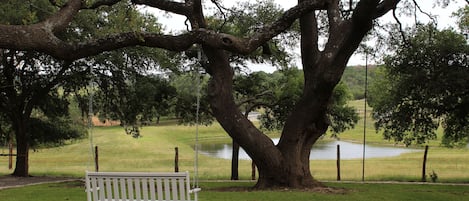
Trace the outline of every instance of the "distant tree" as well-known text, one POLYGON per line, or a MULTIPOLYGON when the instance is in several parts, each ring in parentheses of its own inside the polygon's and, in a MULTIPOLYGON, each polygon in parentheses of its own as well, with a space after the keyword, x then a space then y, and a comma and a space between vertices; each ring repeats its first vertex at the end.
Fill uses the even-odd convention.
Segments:
POLYGON ((30 137, 29 142, 32 148, 47 147, 61 146, 72 140, 82 139, 86 136, 86 132, 85 128, 82 124, 78 124, 67 117, 55 117, 47 118, 49 117, 35 118, 35 117, 30 119, 30 130, 35 131, 32 132, 30 137))
POLYGON ((198 124, 206 125, 210 125, 214 120, 213 114, 208 106, 209 105, 208 98, 206 91, 208 81, 208 77, 202 74, 192 71, 194 72, 179 74, 181 75, 171 75, 171 86, 176 89, 176 96, 174 101, 172 110, 175 115, 179 120, 179 123, 189 125, 194 125, 196 122, 196 117, 198 114, 199 120, 198 124), (199 111, 197 114, 197 93, 199 93, 199 111))
MULTIPOLYGON (((301 92, 303 81, 303 75, 299 69, 291 68, 293 69, 287 69, 274 73, 273 77, 279 79, 271 82, 271 83, 276 83, 269 86, 274 90, 274 96, 270 97, 270 106, 268 103, 264 113, 261 116, 261 126, 268 130, 277 130, 283 127, 287 117, 292 109, 295 107, 298 100, 301 96, 301 92)), ((350 129, 354 127, 358 120, 358 115, 353 107, 347 105, 347 102, 352 99, 352 97, 347 86, 342 81, 334 88, 330 103, 329 102, 327 109, 327 115, 330 122, 330 130, 333 136, 336 136, 347 129, 350 129)))
MULTIPOLYGON (((365 79, 366 81, 365 74, 366 74, 365 70, 366 70, 365 66, 350 66, 345 69, 344 74, 342 78, 342 82, 348 87, 350 92, 352 95, 354 100, 364 99, 365 91, 365 79)), ((370 84, 374 82, 375 76, 375 74, 377 67, 376 65, 369 65, 368 68, 368 84, 370 84)))
POLYGON ((175 94, 175 90, 169 83, 167 79, 152 75, 145 76, 137 74, 126 78, 124 82, 117 82, 102 84, 96 94, 96 100, 98 108, 96 112, 102 113, 103 119, 119 120, 121 124, 125 129, 126 133, 136 138, 140 137, 140 127, 146 125, 155 120, 158 122, 160 117, 169 113, 170 105, 175 94))
POLYGON ((383 130, 385 139, 393 140, 397 142, 402 142, 408 145, 413 143, 421 144, 437 137, 436 131, 439 126, 443 126, 444 131, 443 144, 451 146, 458 142, 467 143, 469 128, 469 72, 468 63, 469 47, 463 35, 458 34, 451 30, 438 30, 432 25, 417 26, 414 34, 407 43, 400 45, 395 53, 385 59, 386 64, 383 70, 384 75, 381 79, 377 79, 374 85, 370 87, 370 104, 373 108, 373 115, 376 120, 377 130, 383 130))

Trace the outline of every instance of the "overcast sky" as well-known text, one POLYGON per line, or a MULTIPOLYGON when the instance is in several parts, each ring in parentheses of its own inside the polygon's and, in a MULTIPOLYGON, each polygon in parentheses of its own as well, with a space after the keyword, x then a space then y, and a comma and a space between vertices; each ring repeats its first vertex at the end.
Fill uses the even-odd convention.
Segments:
MULTIPOLYGON (((464 0, 457 0, 451 4, 447 8, 442 8, 434 4, 432 0, 416 0, 424 11, 430 13, 437 16, 438 22, 438 28, 444 28, 455 27, 455 19, 451 17, 452 13, 467 4, 464 0)), ((164 15, 156 10, 149 9, 148 11, 156 13, 159 20, 163 25, 167 33, 176 33, 187 28, 184 26, 185 17, 177 15, 164 15)), ((355 54, 350 60, 348 65, 365 65, 365 60, 363 55, 355 54)), ((272 72, 276 70, 276 68, 271 66, 265 65, 255 65, 250 69, 253 71, 264 70, 262 71, 272 72)), ((297 1, 293 0, 275 0, 275 2, 279 4, 286 9, 290 8, 293 6, 295 6, 297 1)), ((229 0, 223 0, 224 7, 230 7, 235 5, 239 1, 229 0)), ((392 14, 388 12, 388 14, 382 17, 380 21, 389 21, 393 20, 392 14)), ((410 25, 414 23, 414 19, 401 16, 402 22, 406 22, 410 25)), ((428 22, 429 18, 421 17, 418 19, 423 22, 428 22)), ((295 63, 300 67, 300 61, 298 58, 295 63)), ((371 61, 372 64, 376 61, 371 61)))

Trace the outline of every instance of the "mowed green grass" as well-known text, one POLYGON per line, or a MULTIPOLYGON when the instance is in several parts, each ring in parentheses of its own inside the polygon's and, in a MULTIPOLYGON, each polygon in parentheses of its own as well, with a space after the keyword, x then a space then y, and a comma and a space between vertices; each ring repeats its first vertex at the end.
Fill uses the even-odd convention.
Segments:
MULTIPOLYGON (((252 191, 248 187, 253 185, 253 183, 247 182, 204 182, 199 185, 203 189, 199 194, 199 200, 204 201, 264 201, 285 200, 306 201, 315 200, 328 201, 343 200, 358 201, 369 200, 392 201, 411 201, 418 200, 433 201, 466 200, 469 194, 469 190, 468 186, 451 185, 436 185, 404 184, 379 184, 375 183, 371 184, 353 183, 325 183, 332 190, 312 191, 291 190, 287 189, 278 190, 252 191)), ((3 201, 22 201, 26 200, 45 201, 82 201, 86 199, 86 195, 84 191, 83 182, 73 182, 46 184, 10 189, 0 190, 0 196, 3 201)))

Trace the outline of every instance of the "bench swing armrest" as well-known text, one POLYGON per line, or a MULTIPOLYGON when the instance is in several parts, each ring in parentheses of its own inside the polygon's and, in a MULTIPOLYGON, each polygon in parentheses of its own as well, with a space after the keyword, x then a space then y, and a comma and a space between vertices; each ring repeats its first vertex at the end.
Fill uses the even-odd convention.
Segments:
POLYGON ((190 194, 199 192, 203 189, 199 188, 195 188, 190 190, 189 191, 190 194))

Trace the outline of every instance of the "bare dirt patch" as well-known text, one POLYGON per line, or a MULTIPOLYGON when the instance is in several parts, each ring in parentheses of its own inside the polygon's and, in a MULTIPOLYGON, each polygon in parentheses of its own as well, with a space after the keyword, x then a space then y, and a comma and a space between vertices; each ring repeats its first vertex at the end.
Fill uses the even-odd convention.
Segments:
POLYGON ((304 188, 299 189, 293 188, 292 189, 288 188, 279 188, 261 189, 257 189, 250 187, 220 187, 218 188, 211 188, 210 190, 214 191, 225 192, 243 192, 264 191, 268 191, 289 192, 312 192, 328 194, 346 194, 350 192, 352 191, 347 189, 342 188, 324 187, 304 188))
POLYGON ((31 185, 41 184, 48 183, 53 183, 69 181, 74 181, 79 180, 75 178, 61 177, 40 176, 24 177, 17 177, 9 175, 4 175, 6 176, 0 176, 0 189, 4 189, 11 188, 26 186, 31 185))

